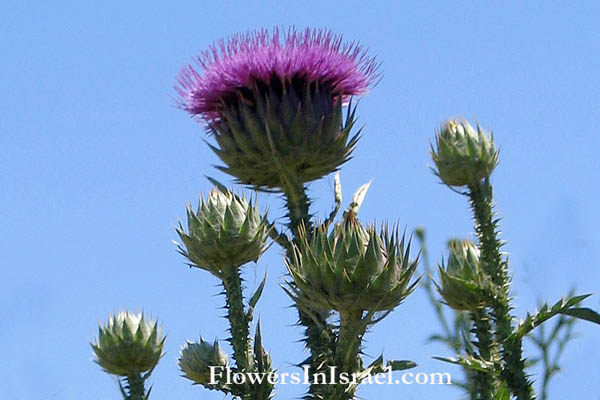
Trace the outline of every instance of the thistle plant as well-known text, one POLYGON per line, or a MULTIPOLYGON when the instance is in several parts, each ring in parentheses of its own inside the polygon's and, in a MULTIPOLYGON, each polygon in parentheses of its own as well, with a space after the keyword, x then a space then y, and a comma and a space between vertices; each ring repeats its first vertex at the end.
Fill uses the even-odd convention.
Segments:
MULTIPOLYGON (((287 283, 287 292, 300 310, 316 310, 324 312, 336 312, 339 316, 339 325, 332 353, 338 372, 352 374, 364 371, 362 360, 359 356, 362 340, 368 326, 377 323, 403 301, 416 287, 418 279, 411 281, 419 261, 410 259, 409 246, 405 246, 404 236, 399 240, 397 230, 390 235, 384 226, 379 234, 373 226, 364 228, 356 218, 353 209, 349 209, 340 223, 328 234, 328 225, 321 225, 311 233, 301 229, 298 240, 291 255, 287 256, 286 263, 291 279, 287 283), (377 316, 378 311, 384 314, 377 316)), ((342 387, 333 388, 338 392, 333 398, 353 398, 356 386, 342 387)))
MULTIPOLYGON (((175 230, 181 242, 176 245, 190 267, 219 282, 223 288, 231 354, 215 340, 212 344, 202 339, 182 345, 178 363, 183 376, 194 384, 243 400, 268 400, 275 396, 272 359, 263 346, 260 321, 254 322, 253 315, 266 283, 266 276, 252 295, 245 293, 243 271, 250 262, 256 263, 272 242, 281 247, 286 274, 281 285, 297 311, 308 356, 298 366, 306 367, 311 380, 305 399, 354 400, 360 382, 374 374, 416 367, 416 362, 405 360, 384 360, 383 355, 366 365, 362 352, 366 333, 395 309, 414 291, 420 279, 416 273, 419 256, 411 258, 411 239, 388 225, 362 224, 357 215, 371 183, 360 186, 340 218, 342 191, 338 170, 351 158, 361 131, 355 129, 357 108, 351 98, 367 93, 379 79, 378 64, 358 43, 345 43, 340 36, 324 30, 274 29, 235 35, 213 45, 197 59, 197 64, 185 67, 177 78, 178 106, 203 123, 211 139, 208 144, 224 165, 217 167, 247 189, 282 195, 286 207, 285 226, 282 230, 256 204, 209 177, 215 187, 206 198, 202 197, 196 210, 187 207, 187 224, 181 223, 175 230), (334 207, 324 222, 315 219, 307 189, 310 183, 334 173, 334 207), (233 381, 220 379, 226 370, 241 378, 233 381), (334 382, 318 382, 315 377, 333 374, 334 382)), ((477 241, 450 241, 448 258, 439 264, 437 282, 427 275, 424 283, 433 302, 433 284, 443 300, 436 302, 436 314, 443 317, 442 302, 455 310, 454 336, 447 325, 447 338, 460 358, 444 360, 460 364, 468 373, 465 385, 472 399, 501 400, 535 398, 521 347, 524 336, 555 314, 600 323, 600 314, 578 305, 586 296, 570 296, 551 307, 545 306, 516 326, 512 313, 508 264, 497 229, 499 221, 493 212, 491 176, 499 161, 499 153, 490 135, 479 126, 475 129, 465 121, 451 120, 444 124, 431 148, 436 174, 452 189, 469 197, 474 214, 477 241)), ((121 391, 125 399, 147 399, 144 383, 161 357, 164 340, 154 323, 127 313, 112 318, 92 347, 104 371, 123 377, 121 391)))
MULTIPOLYGON (((228 340, 232 346, 236 372, 247 373, 253 372, 266 373, 271 371, 270 359, 262 347, 260 336, 260 326, 257 326, 253 353, 249 336, 252 311, 261 294, 264 281, 250 301, 250 308, 245 311, 242 281, 239 268, 250 261, 257 261, 265 249, 270 228, 266 215, 261 215, 257 207, 248 202, 244 197, 238 196, 221 186, 213 190, 206 201, 201 199, 196 214, 188 207, 188 233, 180 223, 177 232, 184 244, 178 246, 179 252, 190 260, 190 266, 206 270, 218 278, 223 286, 231 335, 228 340)), ((189 343, 182 349, 179 364, 185 376, 198 384, 246 399, 270 399, 272 386, 269 382, 265 384, 232 386, 206 381, 206 373, 210 366, 228 367, 226 355, 222 354, 216 340, 212 347, 201 339, 200 343, 189 343)))
MULTIPOLYGON (((316 228, 311 218, 310 203, 305 184, 334 172, 349 159, 359 137, 359 132, 352 133, 356 108, 350 105, 350 97, 365 93, 378 77, 376 61, 358 44, 344 44, 341 37, 327 31, 291 29, 284 33, 275 27, 272 34, 264 30, 236 36, 213 47, 197 60, 204 73, 189 65, 180 75, 177 88, 182 108, 203 120, 217 144, 210 146, 225 165, 219 168, 236 178, 237 182, 258 190, 282 193, 286 203, 289 234, 271 230, 271 237, 284 248, 290 271, 294 271, 294 260, 303 260, 303 251, 308 251, 313 235, 327 236, 326 228, 316 228), (348 110, 344 119, 343 107, 347 105, 348 110)), ((346 343, 349 336, 355 344, 370 322, 364 323, 361 307, 353 309, 352 326, 357 331, 348 336, 346 330, 332 323, 332 309, 315 306, 307 292, 310 286, 297 284, 298 273, 288 281, 287 289, 295 301, 299 315, 299 323, 305 327, 305 342, 310 354, 307 360, 312 374, 325 371, 339 360, 340 346, 352 347, 352 372, 361 373, 361 364, 356 362, 359 346, 346 343)), ((408 281, 415 267, 405 268, 409 261, 402 259, 401 266, 396 265, 397 239, 371 234, 372 240, 369 255, 376 251, 382 256, 380 245, 387 240, 392 259, 382 274, 383 265, 374 263, 356 270, 372 274, 359 279, 373 279, 378 268, 382 278, 375 283, 392 293, 385 295, 369 295, 381 305, 368 305, 367 311, 391 311, 410 291, 408 281), (362 268, 375 268, 370 273, 362 268)), ((323 226, 333 223, 341 203, 341 189, 337 180, 334 210, 323 226)), ((319 398, 333 395, 327 387, 312 385, 308 395, 319 398)), ((350 297, 355 286, 351 284, 339 288, 337 296, 350 297)), ((367 187, 358 190, 353 207, 359 207, 367 187)), ((368 240, 355 246, 358 253, 365 253, 368 244, 368 240)), ((352 396, 353 390, 343 388, 344 396, 352 396)), ((341 318, 347 319, 347 313, 336 310, 341 318)), ((311 284, 322 285, 311 278, 311 284)), ((323 267, 313 263, 313 268, 323 267)))
POLYGON ((490 178, 498 162, 498 152, 491 136, 478 125, 477 131, 466 121, 449 120, 442 127, 436 137, 436 144, 431 146, 431 155, 436 167, 434 171, 446 185, 469 198, 474 217, 475 232, 478 240, 478 252, 467 242, 451 246, 451 257, 458 266, 440 269, 440 292, 448 305, 458 311, 468 310, 473 323, 473 332, 478 341, 472 343, 477 350, 465 345, 467 354, 456 359, 443 359, 475 370, 476 399, 509 399, 513 396, 520 400, 536 399, 532 381, 526 371, 527 360, 523 355, 522 341, 534 328, 556 315, 566 315, 600 324, 600 315, 591 309, 579 307, 579 303, 590 295, 576 296, 567 296, 551 307, 544 304, 536 314, 529 315, 516 327, 511 313, 512 309, 510 290, 511 281, 508 269, 508 256, 500 250, 504 244, 499 237, 498 225, 500 220, 493 210, 493 189, 490 178))
POLYGON ((352 96, 364 93, 377 79, 376 62, 357 44, 343 44, 341 37, 327 31, 290 29, 284 33, 276 27, 271 34, 265 30, 232 36, 228 41, 214 45, 197 60, 204 73, 190 65, 181 72, 176 89, 180 97, 180 106, 190 114, 204 120, 217 145, 209 145, 225 165, 218 168, 238 179, 239 183, 258 189, 284 192, 287 202, 290 229, 294 231, 302 222, 309 227, 309 200, 306 195, 304 184, 322 177, 336 170, 349 159, 358 139, 358 133, 351 133, 356 118, 351 108, 343 119, 342 107, 352 96))

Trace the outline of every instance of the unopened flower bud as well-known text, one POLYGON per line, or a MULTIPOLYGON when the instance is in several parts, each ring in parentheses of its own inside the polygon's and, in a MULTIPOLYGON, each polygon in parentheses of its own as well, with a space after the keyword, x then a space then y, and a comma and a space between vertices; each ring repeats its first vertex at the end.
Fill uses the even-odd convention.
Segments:
POLYGON ((185 377, 193 381, 194 383, 203 385, 210 388, 214 388, 220 386, 211 377, 211 366, 214 370, 213 375, 217 376, 222 373, 221 369, 225 369, 228 365, 228 358, 226 354, 222 352, 217 341, 211 344, 201 338, 199 343, 188 342, 182 347, 178 362, 179 366, 185 377))
POLYGON ((341 223, 336 226, 330 234, 324 225, 316 229, 309 235, 302 231, 294 252, 285 261, 293 281, 288 284, 289 292, 296 302, 303 303, 315 309, 348 312, 363 310, 381 311, 393 309, 413 291, 416 283, 410 281, 416 268, 417 262, 409 259, 409 249, 405 245, 404 236, 400 239, 397 232, 389 235, 385 226, 379 234, 374 226, 365 228, 358 222, 352 213, 348 212, 341 223))
POLYGON ((99 327, 99 335, 95 343, 91 344, 96 357, 96 361, 107 373, 122 376, 150 371, 155 367, 162 356, 162 351, 165 340, 157 322, 151 320, 147 321, 143 314, 136 314, 122 311, 118 314, 109 318, 107 325, 99 327))
POLYGON ((475 245, 469 240, 462 241, 454 240, 449 243, 450 254, 446 266, 442 264, 439 268, 440 284, 436 284, 438 291, 446 303, 452 308, 459 311, 472 310, 476 309, 484 304, 487 298, 486 287, 489 286, 482 270, 479 255, 479 251, 475 245))
POLYGON ((494 145, 492 137, 483 131, 481 127, 477 124, 477 132, 466 120, 458 121, 451 119, 444 124, 436 137, 436 146, 431 148, 431 155, 437 169, 437 173, 444 183, 451 186, 463 186, 477 183, 490 175, 498 163, 498 152, 494 145))
POLYGON ((261 216, 257 207, 247 200, 232 193, 213 189, 207 200, 201 199, 196 213, 188 207, 187 214, 189 232, 186 233, 181 223, 177 231, 184 245, 178 245, 180 253, 189 259, 194 266, 208 271, 221 278, 223 268, 236 268, 250 261, 256 261, 265 250, 268 237, 269 225, 266 216, 261 216))

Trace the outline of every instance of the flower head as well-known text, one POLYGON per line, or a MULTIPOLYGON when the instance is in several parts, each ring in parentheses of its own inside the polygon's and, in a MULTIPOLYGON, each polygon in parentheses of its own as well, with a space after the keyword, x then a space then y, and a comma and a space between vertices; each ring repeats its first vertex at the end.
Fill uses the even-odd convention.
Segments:
POLYGON ((459 311, 472 310, 482 306, 488 297, 488 293, 490 288, 490 283, 483 272, 481 265, 479 250, 475 244, 468 240, 453 240, 448 243, 450 254, 445 266, 443 262, 438 268, 440 280, 439 284, 434 282, 439 292, 447 304, 452 308, 459 311))
POLYGON ((219 169, 237 178, 238 182, 258 188, 285 189, 286 185, 303 183, 318 179, 336 170, 348 160, 358 140, 358 134, 349 135, 354 123, 354 109, 349 109, 344 121, 342 107, 351 96, 364 93, 377 77, 375 60, 368 57, 363 49, 355 43, 343 44, 342 38, 328 31, 314 30, 297 31, 291 28, 283 35, 277 27, 271 34, 266 30, 237 35, 214 45, 197 60, 203 70, 202 74, 190 65, 179 76, 177 89, 181 107, 191 114, 205 120, 217 143, 212 149, 226 165, 219 169))
POLYGON ((206 200, 201 198, 196 212, 188 206, 187 212, 188 230, 187 234, 181 223, 177 231, 184 245, 178 245, 179 252, 189 259, 194 266, 208 271, 221 278, 224 268, 236 268, 251 261, 256 261, 266 249, 266 244, 270 228, 265 215, 261 215, 257 207, 246 200, 244 196, 238 196, 228 191, 213 189, 206 200))
POLYGON ((335 95, 345 97, 364 93, 377 77, 377 65, 374 58, 369 58, 363 48, 355 43, 343 44, 341 36, 325 30, 313 30, 308 28, 301 32, 291 27, 284 34, 276 27, 272 33, 265 29, 235 35, 226 40, 222 40, 214 44, 197 59, 204 73, 198 72, 191 64, 181 72, 176 89, 180 97, 180 105, 192 115, 199 115, 210 121, 221 118, 222 101, 229 97, 235 98, 239 91, 244 89, 251 90, 258 83, 269 84, 274 77, 282 81, 300 79, 309 82, 317 82, 335 95))
POLYGON ((200 384, 212 389, 219 387, 219 382, 211 382, 211 378, 210 367, 217 368, 217 374, 219 371, 219 367, 224 368, 228 367, 228 356, 221 350, 217 340, 212 345, 201 338, 199 342, 188 342, 182 347, 178 362, 179 366, 185 377, 191 380, 196 384, 200 384))
POLYGON ((474 184, 489 176, 498 164, 498 151, 494 144, 492 135, 487 133, 477 124, 477 131, 465 120, 459 120, 449 119, 441 128, 436 137, 436 146, 431 145, 431 156, 437 168, 437 174, 446 185, 453 186, 462 186, 474 184))
POLYGON ((286 258, 286 265, 292 279, 287 284, 288 294, 299 304, 307 305, 311 308, 326 311, 353 312, 362 310, 377 311, 391 310, 403 301, 414 289, 418 280, 411 282, 418 260, 410 260, 409 245, 405 246, 404 235, 400 238, 397 231, 389 234, 385 225, 379 234, 373 226, 363 227, 352 212, 347 212, 342 222, 329 233, 326 226, 321 226, 309 234, 304 230, 300 229, 300 237, 291 255, 286 258))
POLYGON ((96 342, 91 344, 96 357, 96 362, 108 373, 121 376, 126 376, 133 373, 142 373, 153 370, 162 356, 165 339, 156 321, 146 320, 144 315, 121 311, 118 315, 110 316, 107 325, 99 327, 99 334, 96 342))

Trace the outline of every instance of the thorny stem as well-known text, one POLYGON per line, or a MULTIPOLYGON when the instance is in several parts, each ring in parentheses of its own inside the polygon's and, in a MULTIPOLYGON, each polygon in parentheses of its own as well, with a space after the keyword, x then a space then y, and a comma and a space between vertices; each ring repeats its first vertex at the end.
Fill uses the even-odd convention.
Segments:
POLYGON ((273 224, 271 224, 271 228, 269 231, 269 237, 275 242, 281 246, 284 250, 289 251, 290 242, 289 239, 285 233, 280 233, 273 224))
MULTIPOLYGON (((226 298, 227 317, 230 324, 230 332, 231 336, 228 340, 233 348, 233 354, 238 372, 268 372, 271 370, 257 370, 260 366, 255 362, 254 353, 251 351, 249 335, 249 327, 251 320, 251 316, 245 312, 242 284, 242 279, 240 275, 240 271, 238 267, 231 266, 224 269, 222 280, 226 298)), ((246 386, 237 391, 236 395, 243 400, 265 400, 271 398, 272 385, 259 383, 246 386)))
POLYGON ((126 383, 124 391, 122 385, 121 388, 125 400, 146 400, 146 397, 144 384, 145 380, 140 373, 131 373, 124 378, 126 383), (124 392, 128 390, 128 394, 124 393, 124 392))
POLYGON ((289 228, 296 240, 298 233, 298 228, 303 224, 307 232, 310 232, 311 225, 309 209, 310 202, 306 193, 306 189, 303 183, 299 182, 289 182, 291 183, 284 188, 284 192, 286 200, 286 206, 288 210, 289 228))
MULTIPOLYGON (((479 355, 483 360, 490 361, 492 357, 493 343, 493 335, 488 313, 485 308, 480 308, 470 313, 471 318, 473 322, 473 332, 477 338, 476 345, 479 351, 479 355)), ((489 373, 483 372, 477 372, 472 376, 475 392, 481 395, 475 398, 482 400, 490 400, 493 398, 494 386, 494 379, 489 373)))
POLYGON ((497 227, 499 220, 494 218, 493 205, 493 190, 488 178, 483 181, 469 186, 469 194, 475 219, 475 229, 478 237, 483 269, 491 279, 498 291, 492 309, 492 313, 496 326, 496 341, 502 344, 502 356, 504 363, 501 376, 518 400, 533 400, 535 396, 532 386, 525 373, 525 361, 522 357, 522 343, 521 339, 507 340, 512 332, 512 319, 509 293, 510 287, 510 280, 508 276, 507 265, 500 252, 501 243, 498 237, 497 227))
POLYGON ((238 267, 224 268, 223 285, 225 291, 226 299, 227 317, 230 323, 230 330, 231 336, 229 340, 233 349, 233 353, 237 368, 240 372, 249 371, 249 359, 250 355, 249 342, 249 322, 246 314, 244 311, 242 286, 238 267))
MULTIPOLYGON (((355 312, 340 312, 340 326, 335 349, 335 357, 338 374, 343 372, 350 375, 359 371, 362 369, 362 363, 359 356, 362 338, 366 330, 366 324, 362 317, 362 310, 355 312)), ((348 400, 353 398, 356 391, 356 387, 351 389, 348 385, 339 384, 333 389, 335 393, 333 398, 343 400, 348 400)))
POLYGON ((366 325, 362 319, 362 311, 356 312, 340 312, 340 326, 336 349, 336 363, 340 371, 349 373, 356 372, 359 366, 359 361, 358 356, 360 351, 361 339, 365 332, 366 325))
MULTIPOLYGON (((310 314, 297 306, 299 317, 299 323, 305 327, 305 343, 310 352, 310 356, 308 360, 310 377, 316 373, 325 372, 328 365, 333 365, 333 330, 327 321, 328 313, 322 312, 315 310, 310 310, 310 314)), ((286 205, 288 210, 289 228, 293 236, 293 241, 295 242, 299 239, 299 235, 298 227, 304 225, 308 234, 312 226, 309 209, 310 205, 310 201, 306 193, 306 189, 303 183, 294 182, 289 182, 283 189, 286 200, 286 205)), ((327 385, 320 385, 310 384, 309 393, 313 398, 325 398, 328 389, 327 385)), ((286 251, 290 253, 291 249, 288 245, 286 251)))

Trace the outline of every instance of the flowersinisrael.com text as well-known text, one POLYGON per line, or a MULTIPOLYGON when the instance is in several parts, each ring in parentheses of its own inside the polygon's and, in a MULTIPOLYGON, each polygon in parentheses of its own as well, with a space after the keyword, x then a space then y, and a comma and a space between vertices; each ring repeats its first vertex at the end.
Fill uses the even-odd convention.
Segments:
POLYGON ((404 384, 417 384, 421 385, 428 384, 437 384, 448 385, 452 383, 451 375, 447 372, 420 373, 405 372, 396 377, 392 377, 392 369, 389 365, 383 372, 372 375, 356 374, 350 374, 345 372, 337 373, 337 366, 331 366, 328 373, 323 372, 310 374, 308 365, 304 365, 301 372, 256 372, 246 373, 234 371, 228 367, 216 366, 210 366, 210 384, 216 384, 223 381, 226 385, 235 384, 260 384, 266 381, 271 384, 324 384, 333 385, 340 384, 344 385, 351 384, 387 384, 391 385, 404 384))

